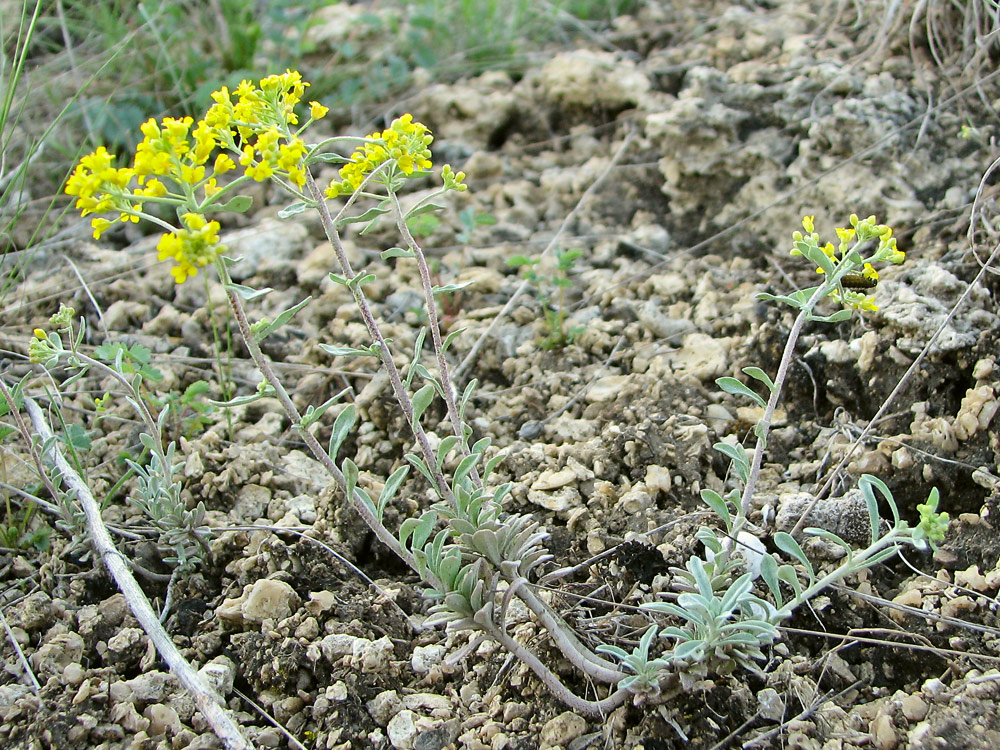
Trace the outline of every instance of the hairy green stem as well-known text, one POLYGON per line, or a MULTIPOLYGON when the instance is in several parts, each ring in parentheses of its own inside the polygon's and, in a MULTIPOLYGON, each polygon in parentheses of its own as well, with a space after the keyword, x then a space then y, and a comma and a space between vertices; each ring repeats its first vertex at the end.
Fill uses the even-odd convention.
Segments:
POLYGON ((734 541, 745 526, 751 506, 755 489, 759 478, 768 435, 773 418, 794 353, 798 338, 805 323, 810 319, 811 311, 818 302, 830 292, 825 283, 818 288, 796 317, 788 336, 766 407, 765 412, 758 424, 756 430, 758 436, 748 477, 744 488, 731 533, 727 539, 719 565, 724 566, 734 546, 734 541))

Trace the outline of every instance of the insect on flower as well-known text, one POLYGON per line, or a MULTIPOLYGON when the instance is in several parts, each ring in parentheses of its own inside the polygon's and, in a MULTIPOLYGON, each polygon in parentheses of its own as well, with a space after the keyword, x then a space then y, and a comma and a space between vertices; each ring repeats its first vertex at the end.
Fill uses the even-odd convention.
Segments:
POLYGON ((878 284, 878 279, 860 274, 847 274, 841 278, 841 283, 844 289, 857 290, 867 290, 875 288, 878 284))

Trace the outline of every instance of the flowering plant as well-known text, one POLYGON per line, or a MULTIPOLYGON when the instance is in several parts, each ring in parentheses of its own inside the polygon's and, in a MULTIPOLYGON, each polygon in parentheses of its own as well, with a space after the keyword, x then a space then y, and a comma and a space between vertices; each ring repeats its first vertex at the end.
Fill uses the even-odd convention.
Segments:
MULTIPOLYGON (((754 366, 743 371, 769 389, 767 401, 736 378, 719 379, 722 390, 749 398, 766 410, 754 430, 758 443, 753 456, 739 443, 721 442, 714 447, 730 459, 741 486, 725 497, 707 488, 701 494, 725 530, 699 529, 706 553, 674 571, 678 603, 648 602, 646 611, 671 617, 680 625, 651 625, 632 653, 613 645, 589 648, 531 585, 530 577, 549 557, 544 542, 548 535, 532 517, 503 511, 510 484, 489 486, 501 455, 488 456, 490 439, 469 443, 473 432, 465 413, 477 385, 473 380, 460 393, 452 383, 446 354, 454 334, 443 338, 436 314, 435 297, 460 285, 435 286, 423 251, 409 229, 408 220, 439 208, 432 200, 442 192, 464 190, 464 173, 441 167, 442 186, 403 211, 397 194, 409 179, 427 176, 433 165, 429 129, 406 114, 365 138, 332 138, 310 146, 301 137, 307 126, 326 115, 326 107, 311 101, 308 119, 300 127, 296 109, 307 86, 297 72, 289 72, 213 93, 214 103, 202 119, 147 121, 131 167, 118 167, 102 147, 83 159, 65 188, 84 215, 117 213, 119 221, 151 220, 166 231, 157 245, 161 259, 173 260, 172 274, 178 285, 213 264, 225 289, 246 346, 263 379, 256 393, 230 400, 229 407, 271 395, 372 532, 419 576, 432 603, 428 622, 479 631, 508 649, 572 709, 600 716, 628 699, 655 696, 666 681, 742 665, 751 669, 778 635, 778 622, 826 587, 897 552, 902 543, 920 547, 942 539, 948 516, 937 512, 936 491, 922 509, 917 529, 901 521, 887 486, 875 477, 863 477, 859 485, 868 505, 872 532, 869 546, 859 551, 823 529, 806 529, 847 549, 843 564, 821 576, 791 534, 776 533, 773 544, 790 562, 780 563, 748 529, 747 521, 773 416, 798 337, 806 320, 837 321, 876 307, 866 292, 877 282, 876 263, 903 261, 890 228, 852 215, 849 228, 837 230, 841 245, 822 244, 809 215, 795 234, 793 254, 808 259, 824 277, 820 285, 783 296, 761 295, 799 310, 774 379, 754 366), (358 417, 354 404, 337 404, 342 394, 300 413, 259 344, 308 305, 307 298, 270 319, 251 323, 244 304, 270 292, 232 283, 214 211, 247 211, 251 201, 236 191, 250 181, 274 180, 295 199, 282 216, 315 207, 340 265, 330 278, 351 292, 371 341, 353 346, 319 344, 329 355, 377 357, 413 436, 413 449, 385 481, 377 498, 362 486, 358 465, 339 454, 358 417), (426 331, 420 331, 404 378, 364 293, 374 274, 351 267, 340 232, 347 223, 373 223, 391 214, 404 243, 382 255, 415 260, 421 278, 436 372, 421 363, 426 331), (604 698, 585 699, 575 695, 535 653, 507 632, 506 614, 515 596, 530 610, 565 658, 593 681, 613 686, 604 698), (391 531, 384 523, 386 507, 403 488, 412 467, 427 481, 437 501, 391 531), (421 422, 435 398, 443 401, 452 433, 433 445, 421 422), (324 448, 308 428, 336 404, 329 447, 324 448), (321 190, 309 168, 320 162, 340 163, 338 179, 321 190), (882 535, 875 490, 891 508, 895 524, 882 535), (176 225, 144 210, 152 202, 175 209, 176 225), (846 308, 827 316, 816 315, 815 307, 828 296, 846 308), (650 659, 656 634, 677 642, 650 659), (343 142, 355 146, 349 158, 330 151, 343 142), (334 216, 327 200, 347 198, 334 216), (360 201, 376 202, 365 211, 351 213, 360 201), (750 552, 736 556, 736 545, 750 552)), ((176 494, 169 446, 141 476, 147 506, 157 509, 176 494)), ((190 559, 204 530, 179 528, 201 520, 179 516, 162 524, 169 541, 190 559)), ((39 330, 30 346, 32 360, 49 366, 77 346, 64 350, 58 335, 39 330)), ((114 221, 97 215, 91 223, 96 238, 114 221)), ((147 413, 146 423, 158 436, 161 423, 147 413)))

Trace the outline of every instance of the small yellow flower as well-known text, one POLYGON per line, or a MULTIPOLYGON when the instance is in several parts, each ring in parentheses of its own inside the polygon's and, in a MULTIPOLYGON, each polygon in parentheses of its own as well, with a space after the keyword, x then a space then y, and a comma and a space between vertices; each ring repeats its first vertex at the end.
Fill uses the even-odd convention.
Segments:
POLYGON ((91 226, 93 230, 93 239, 100 239, 101 235, 116 222, 100 217, 96 217, 91 220, 91 226))
POLYGON ((852 228, 836 228, 836 233, 842 245, 846 244, 853 240, 856 235, 856 230, 852 228))
POLYGON ((167 190, 164 184, 159 180, 155 178, 152 178, 147 180, 143 189, 136 192, 146 197, 155 198, 164 196, 167 194, 167 190))
POLYGON ((180 170, 180 180, 193 186, 199 183, 204 179, 205 171, 205 166, 193 166, 186 164, 182 164, 180 170))
POLYGON ((236 168, 236 164, 228 154, 220 153, 217 157, 214 164, 214 170, 216 174, 221 174, 232 170, 236 168))
POLYGON ((44 330, 39 328, 34 328, 33 333, 34 337, 40 340, 43 340, 47 338, 47 334, 44 330))
POLYGON ((805 215, 802 220, 802 225, 806 232, 810 234, 814 233, 814 224, 815 216, 811 215, 805 215))
POLYGON ((219 242, 218 232, 220 228, 218 221, 207 221, 202 215, 189 212, 181 216, 184 227, 172 233, 164 234, 157 245, 160 260, 173 259, 177 264, 171 271, 176 283, 181 284, 191 277, 195 276, 199 269, 213 262, 227 248, 219 242))
POLYGON ((330 109, 315 101, 311 101, 310 104, 310 118, 313 120, 319 120, 326 116, 326 115, 330 109))

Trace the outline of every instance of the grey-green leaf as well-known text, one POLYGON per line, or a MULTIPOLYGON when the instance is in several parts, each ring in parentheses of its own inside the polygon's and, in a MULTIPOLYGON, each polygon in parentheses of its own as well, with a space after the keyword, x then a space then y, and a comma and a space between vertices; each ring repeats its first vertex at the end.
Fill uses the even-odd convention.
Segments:
POLYGON ((359 470, 355 463, 349 458, 345 458, 342 464, 341 469, 347 485, 348 497, 353 497, 355 488, 359 477, 359 470))
POLYGON ((270 323, 255 335, 256 341, 261 341, 288 322, 311 301, 312 297, 310 296, 295 305, 283 311, 270 323))
POLYGON ((234 197, 224 204, 220 206, 213 206, 213 211, 228 212, 243 213, 247 211, 251 208, 253 201, 252 197, 244 195, 240 195, 234 197))
POLYGON ((353 426, 356 419, 357 412, 354 404, 349 404, 338 416, 335 420, 330 440, 329 451, 330 458, 335 462, 340 448, 353 426))
POLYGON ((752 365, 751 367, 744 367, 742 371, 749 376, 765 384, 772 393, 775 389, 775 385, 770 377, 761 369, 752 365))
POLYGON ((760 574, 774 597, 778 609, 782 606, 783 600, 780 589, 780 584, 778 574, 778 564, 770 554, 766 554, 761 557, 760 564, 760 574))
POLYGON ((271 288, 257 289, 234 283, 224 285, 226 289, 236 292, 243 300, 250 301, 262 297, 274 290, 271 288))
POLYGON ((700 492, 702 498, 723 522, 728 533, 732 531, 732 521, 728 506, 724 498, 712 489, 704 489, 700 492))
POLYGON ((437 452, 437 469, 440 471, 447 456, 455 447, 459 443, 460 439, 457 435, 450 435, 441 440, 437 452))
POLYGON ((786 532, 779 532, 774 535, 775 545, 780 549, 800 562, 806 570, 810 579, 815 579, 814 568, 799 544, 791 535, 786 532))
POLYGON ((423 459, 415 454, 409 453, 404 455, 404 458, 412 464, 427 480, 437 492, 437 484, 433 476, 423 460, 423 459))
POLYGON ((459 410, 460 419, 464 421, 466 408, 478 384, 478 379, 473 378, 467 385, 463 393, 460 401, 459 410))
POLYGON ((381 522, 384 510, 390 500, 394 497, 409 471, 409 466, 400 466, 397 470, 392 473, 386 482, 383 488, 378 501, 376 509, 376 516, 381 522))
POLYGON ((442 352, 446 352, 451 344, 455 339, 459 335, 467 329, 463 328, 460 328, 452 331, 448 333, 444 340, 442 344, 442 352))
POLYGON ((368 349, 360 349, 348 346, 342 346, 323 344, 318 345, 325 352, 334 356, 378 356, 368 349))
POLYGON ((413 250, 396 247, 392 247, 382 252, 380 257, 384 260, 388 260, 394 258, 415 258, 413 250))
POLYGON ((458 291, 467 287, 473 284, 473 281, 465 281, 467 282, 454 283, 432 287, 432 293, 436 295, 437 294, 458 291))
POLYGON ((716 382, 723 391, 736 395, 741 395, 749 398, 762 407, 766 407, 766 402, 756 393, 740 381, 731 377, 725 377, 716 379, 716 382))
POLYGON ((415 427, 419 422, 423 414, 433 401, 436 391, 434 384, 428 382, 416 392, 412 398, 413 409, 412 424, 415 427))
POLYGON ((833 313, 828 316, 810 315, 810 320, 821 322, 834 323, 841 322, 850 319, 854 313, 853 309, 844 309, 833 313))
POLYGON ((281 209, 278 213, 278 218, 286 218, 303 213, 309 207, 304 201, 299 201, 290 204, 281 209))
POLYGON ((357 216, 350 216, 341 218, 336 224, 337 228, 353 223, 369 222, 388 212, 388 208, 374 207, 357 216))
POLYGON ((404 218, 404 221, 408 221, 411 219, 424 214, 435 212, 439 212, 443 210, 443 206, 432 203, 424 203, 407 212, 404 218))

